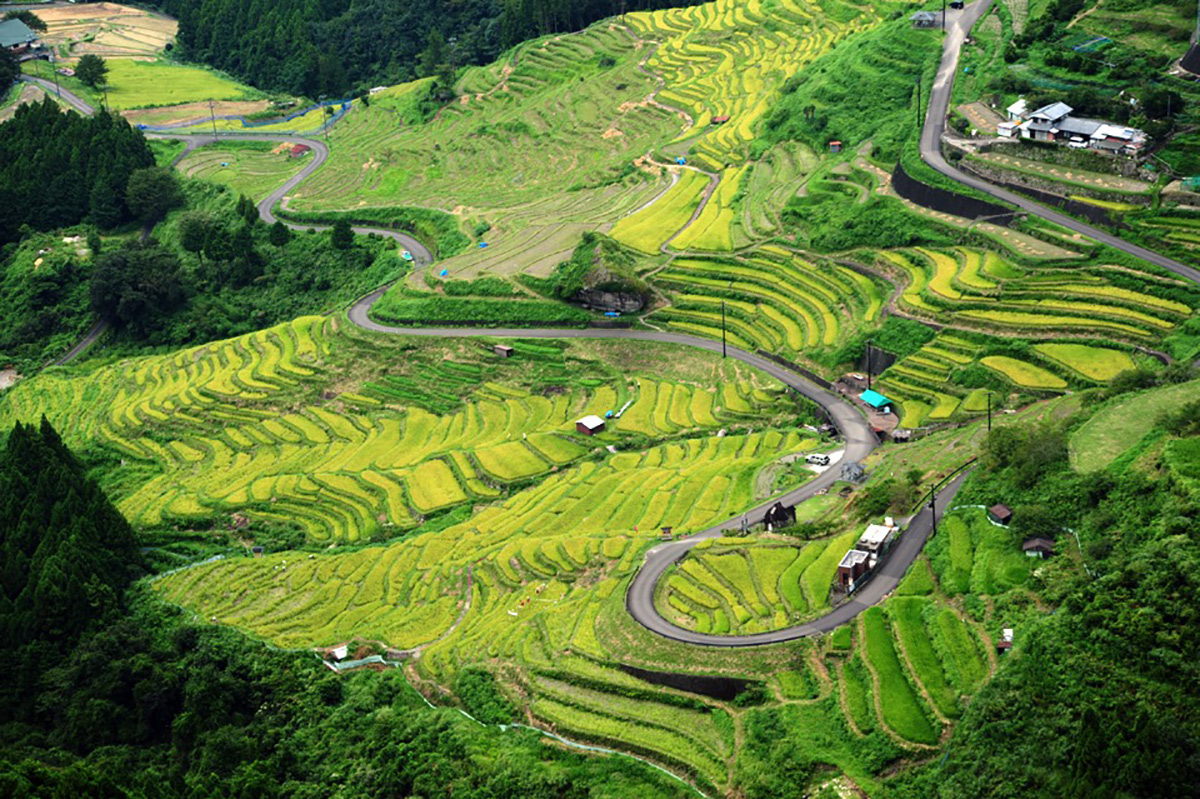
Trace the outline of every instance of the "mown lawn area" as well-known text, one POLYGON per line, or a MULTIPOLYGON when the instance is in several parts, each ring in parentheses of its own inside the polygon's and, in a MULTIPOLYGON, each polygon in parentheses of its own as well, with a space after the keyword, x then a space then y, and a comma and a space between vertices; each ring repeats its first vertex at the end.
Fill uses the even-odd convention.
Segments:
POLYGON ((119 59, 110 59, 106 61, 108 68, 108 101, 112 109, 119 110, 180 104, 197 101, 251 99, 258 94, 254 90, 209 70, 193 67, 119 59))
POLYGON ((1149 433, 1163 413, 1187 402, 1200 399, 1200 380, 1156 389, 1132 396, 1103 409, 1075 431, 1070 440, 1070 459, 1077 471, 1093 471, 1105 468, 1149 433))

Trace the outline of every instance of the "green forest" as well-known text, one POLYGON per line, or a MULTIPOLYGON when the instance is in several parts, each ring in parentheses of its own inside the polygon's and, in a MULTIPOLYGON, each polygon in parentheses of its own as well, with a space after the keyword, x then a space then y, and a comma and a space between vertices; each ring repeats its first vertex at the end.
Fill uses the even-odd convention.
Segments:
POLYGON ((309 96, 341 96, 376 85, 388 85, 489 62, 511 46, 540 35, 577 30, 597 20, 620 12, 687 5, 669 0, 471 0, 450 3, 439 0, 325 0, 158 0, 157 6, 180 21, 177 55, 222 69, 259 88, 309 96))
POLYGON ((41 103, 20 106, 13 119, 0 127, 0 246, 18 240, 22 226, 44 231, 73 225, 86 220, 102 228, 113 228, 137 218, 129 203, 128 183, 135 171, 155 167, 154 157, 142 134, 104 112, 87 118, 74 113, 61 114, 57 104, 48 99, 41 103))

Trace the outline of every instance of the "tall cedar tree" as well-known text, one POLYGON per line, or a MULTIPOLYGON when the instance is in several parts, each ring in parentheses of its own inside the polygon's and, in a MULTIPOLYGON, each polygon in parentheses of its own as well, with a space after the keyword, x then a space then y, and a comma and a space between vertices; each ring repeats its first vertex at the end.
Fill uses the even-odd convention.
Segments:
POLYGON ((10 667, 10 676, 0 688, 0 718, 20 718, 32 711, 26 700, 39 672, 55 660, 94 622, 119 611, 126 586, 141 569, 141 557, 133 531, 44 418, 38 427, 18 423, 9 435, 0 457, 0 652, 10 667))
POLYGON ((12 119, 0 126, 0 245, 18 239, 20 226, 27 224, 37 230, 50 230, 89 221, 108 229, 133 220, 124 195, 131 174, 136 170, 155 166, 154 157, 143 135, 121 119, 102 112, 86 118, 72 112, 64 114, 49 97, 42 103, 21 105, 12 119))

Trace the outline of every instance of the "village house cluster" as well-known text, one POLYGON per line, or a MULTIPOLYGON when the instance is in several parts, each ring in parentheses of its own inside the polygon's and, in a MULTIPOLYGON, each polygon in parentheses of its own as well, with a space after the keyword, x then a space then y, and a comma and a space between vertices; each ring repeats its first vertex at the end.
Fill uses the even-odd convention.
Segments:
POLYGON ((1137 156, 1147 144, 1147 135, 1139 129, 1088 118, 1072 116, 1073 108, 1062 102, 1055 102, 1029 112, 1027 100, 1021 98, 1007 108, 1008 121, 998 126, 997 131, 999 136, 1065 144, 1069 148, 1095 150, 1116 155, 1137 156))

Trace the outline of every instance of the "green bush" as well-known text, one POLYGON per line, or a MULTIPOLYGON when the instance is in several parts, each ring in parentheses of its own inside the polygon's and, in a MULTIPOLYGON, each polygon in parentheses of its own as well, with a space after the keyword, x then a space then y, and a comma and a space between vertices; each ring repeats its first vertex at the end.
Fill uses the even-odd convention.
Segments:
POLYGON ((456 218, 444 212, 432 209, 409 207, 361 208, 352 211, 328 211, 306 212, 277 209, 277 215, 297 223, 330 224, 343 221, 358 225, 376 225, 409 233, 430 247, 439 259, 448 258, 465 250, 470 244, 468 237, 462 233, 456 218))
POLYGON ((582 327, 587 325, 591 315, 580 309, 556 302, 529 300, 495 300, 438 296, 408 297, 389 292, 374 306, 373 315, 382 321, 398 324, 427 325, 449 324, 491 326, 557 326, 582 327))

